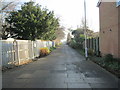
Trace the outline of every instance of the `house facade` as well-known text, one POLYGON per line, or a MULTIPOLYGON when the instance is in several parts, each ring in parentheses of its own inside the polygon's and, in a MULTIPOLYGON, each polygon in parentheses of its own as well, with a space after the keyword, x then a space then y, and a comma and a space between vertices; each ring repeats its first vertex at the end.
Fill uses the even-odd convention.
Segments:
POLYGON ((120 58, 120 2, 102 2, 102 0, 100 0, 97 6, 99 7, 99 12, 100 28, 100 51, 102 56, 106 55, 107 54, 112 54, 114 57, 119 58, 120 58))

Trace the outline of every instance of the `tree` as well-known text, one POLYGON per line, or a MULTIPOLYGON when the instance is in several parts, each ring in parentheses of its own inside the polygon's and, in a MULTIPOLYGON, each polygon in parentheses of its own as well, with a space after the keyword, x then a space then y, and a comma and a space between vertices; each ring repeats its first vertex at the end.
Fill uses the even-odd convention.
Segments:
MULTIPOLYGON (((83 43, 85 39, 84 31, 85 29, 84 28, 85 24, 83 19, 82 18, 80 27, 73 31, 72 32, 73 37, 74 36, 73 40, 74 40, 77 48, 83 48, 83 43)), ((93 37, 94 32, 93 31, 89 29, 88 24, 86 25, 87 29, 87 38, 89 38, 93 37)))
POLYGON ((85 39, 84 30, 85 29, 79 28, 78 28, 72 32, 73 37, 74 35, 74 40, 75 40, 77 45, 78 45, 81 49, 83 45, 82 45, 85 39))
POLYGON ((55 35, 56 33, 56 39, 61 40, 65 38, 65 32, 64 34, 65 28, 63 27, 59 27, 57 31, 56 29, 55 35))
MULTIPOLYGON (((0 1, 0 39, 1 37, 5 39, 6 39, 8 35, 7 31, 6 33, 7 29, 6 31, 7 27, 7 23, 6 25, 4 18, 5 20, 5 16, 6 18, 7 16, 11 10, 15 10, 15 6, 16 6, 19 4, 15 2, 16 0, 10 0, 10 3, 8 0, 7 2, 4 0, 5 1, 1 0, 0 1)), ((18 1, 20 0, 17 0, 18 1)))
POLYGON ((54 16, 54 12, 53 11, 49 11, 49 10, 45 8, 41 8, 41 6, 37 4, 37 5, 33 2, 29 2, 27 3, 23 3, 25 4, 21 6, 21 10, 16 11, 12 11, 9 16, 6 20, 10 25, 9 30, 9 34, 10 32, 11 37, 21 39, 33 40, 37 39, 52 40, 56 38, 55 33, 55 32, 59 26, 59 19, 54 16))
POLYGON ((70 33, 68 33, 67 38, 67 44, 69 44, 71 40, 71 36, 70 33))

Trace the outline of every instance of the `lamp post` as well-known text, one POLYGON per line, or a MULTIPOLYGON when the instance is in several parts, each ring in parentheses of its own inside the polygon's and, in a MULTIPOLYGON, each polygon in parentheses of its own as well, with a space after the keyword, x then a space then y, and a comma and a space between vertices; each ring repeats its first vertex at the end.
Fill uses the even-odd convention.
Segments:
POLYGON ((86 0, 84 0, 84 29, 85 41, 85 55, 86 61, 88 59, 88 55, 87 46, 87 34, 86 21, 86 0))

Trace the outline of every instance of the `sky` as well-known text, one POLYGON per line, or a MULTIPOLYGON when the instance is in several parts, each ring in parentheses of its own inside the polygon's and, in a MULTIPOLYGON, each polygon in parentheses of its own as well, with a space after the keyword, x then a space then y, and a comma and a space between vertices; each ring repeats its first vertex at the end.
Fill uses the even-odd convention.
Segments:
MULTIPOLYGON (((43 7, 45 7, 51 11, 55 11, 54 12, 57 18, 58 17, 59 17, 61 26, 67 27, 66 28, 66 29, 70 28, 75 29, 81 25, 81 22, 84 17, 84 0, 32 0, 33 1, 40 4, 43 7)), ((99 7, 98 9, 97 4, 98 0, 86 0, 86 5, 87 11, 86 9, 87 15, 87 22, 90 29, 96 32, 100 31, 99 30, 99 7)), ((31 0, 19 0, 17 1, 20 2, 18 1, 22 2, 26 2, 31 0)), ((5 2, 10 1, 15 1, 13 0, 5 0, 5 2)))
MULTIPOLYGON (((81 25, 81 21, 84 17, 84 0, 32 0, 40 4, 41 5, 43 6, 41 7, 46 7, 50 10, 53 10, 56 16, 60 18, 60 24, 67 28, 70 28, 75 29, 81 25)), ((96 32, 100 31, 99 30, 99 7, 98 9, 97 4, 98 0, 86 0, 86 5, 87 11, 86 9, 87 15, 87 22, 90 29, 96 32)))

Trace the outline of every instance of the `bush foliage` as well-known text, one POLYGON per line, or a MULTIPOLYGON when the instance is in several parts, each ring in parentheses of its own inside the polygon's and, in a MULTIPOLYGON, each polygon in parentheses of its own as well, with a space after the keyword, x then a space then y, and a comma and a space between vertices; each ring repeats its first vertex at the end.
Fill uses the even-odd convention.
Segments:
POLYGON ((108 54, 104 56, 104 60, 108 62, 112 61, 114 59, 113 56, 114 55, 108 54))
POLYGON ((56 38, 55 31, 58 29, 59 25, 59 19, 55 17, 55 15, 53 11, 50 11, 46 8, 41 8, 41 6, 37 4, 36 4, 34 2, 30 2, 26 3, 23 3, 25 4, 21 6, 21 10, 15 11, 10 12, 10 14, 6 19, 6 23, 7 21, 10 25, 9 30, 5 32, 10 33, 10 37, 20 39, 35 40, 35 39, 50 40, 55 40, 56 38))
POLYGON ((40 48, 40 56, 45 56, 49 54, 50 52, 49 48, 45 47, 44 48, 40 48))
POLYGON ((94 56, 94 50, 92 49, 88 49, 88 55, 93 56, 94 56))
POLYGON ((120 59, 112 58, 114 57, 110 54, 108 54, 103 57, 96 57, 94 56, 90 57, 90 61, 91 60, 98 64, 102 67, 106 69, 114 74, 119 77, 120 77, 120 59))
POLYGON ((51 52, 55 49, 57 48, 55 47, 50 47, 50 52, 51 52))

